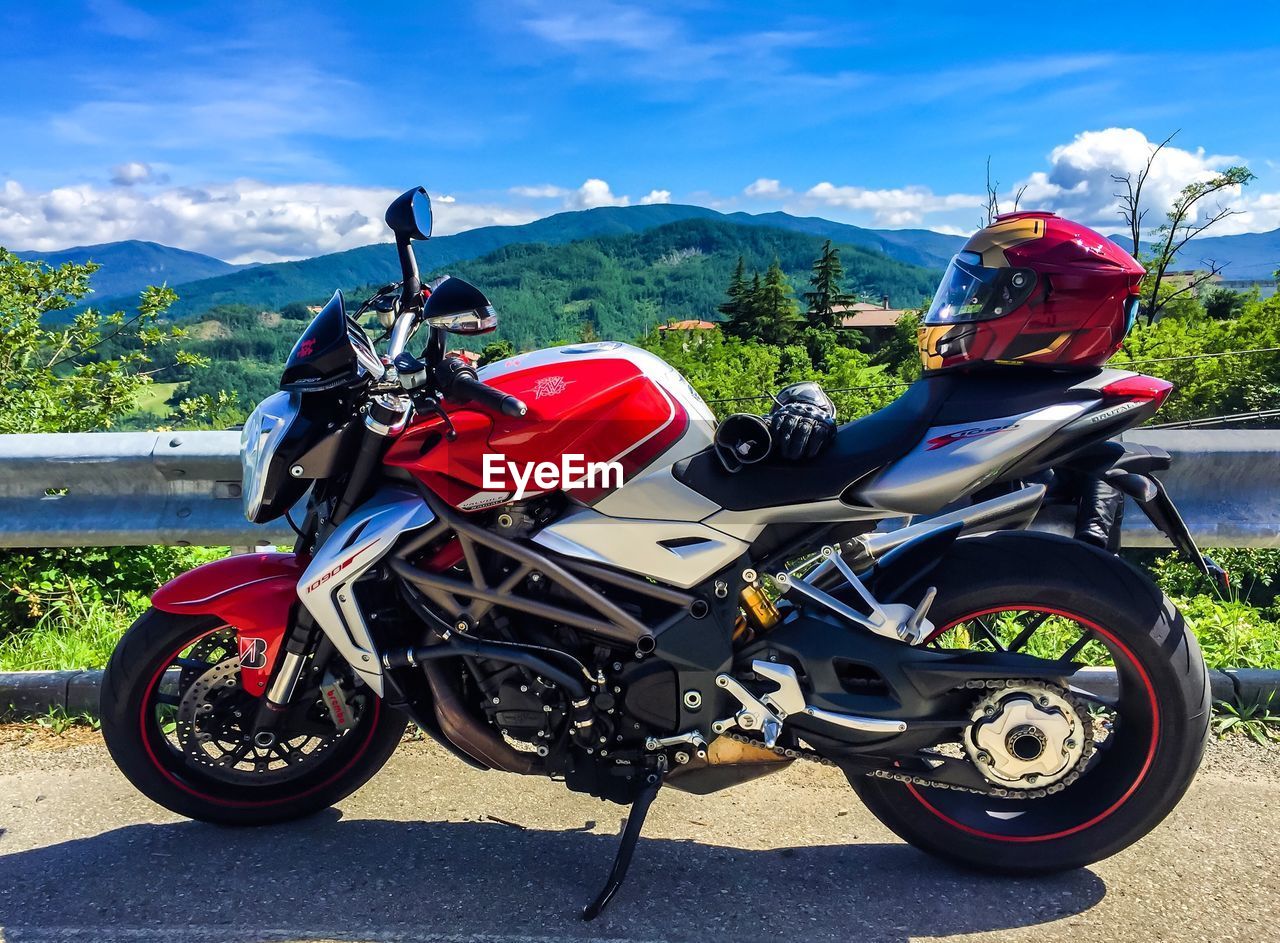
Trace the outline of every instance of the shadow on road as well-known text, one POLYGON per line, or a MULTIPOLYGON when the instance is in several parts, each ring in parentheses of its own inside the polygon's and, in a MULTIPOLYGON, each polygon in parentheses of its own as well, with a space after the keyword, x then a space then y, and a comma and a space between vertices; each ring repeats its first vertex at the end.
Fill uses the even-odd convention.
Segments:
POLYGON ((902 845, 871 844, 744 850, 673 840, 642 839, 628 882, 607 913, 592 925, 577 920, 578 911, 595 893, 608 868, 616 839, 581 831, 524 830, 490 822, 412 823, 371 820, 343 821, 333 811, 302 823, 237 831, 193 823, 129 826, 87 838, 0 857, 0 924, 9 943, 48 936, 48 928, 103 928, 94 938, 110 938, 110 926, 173 931, 173 940, 221 938, 242 940, 375 939, 382 937, 589 938, 656 940, 902 940, 1034 925, 1089 909, 1105 895, 1104 882, 1086 870, 1034 881, 981 877, 948 868, 902 845))

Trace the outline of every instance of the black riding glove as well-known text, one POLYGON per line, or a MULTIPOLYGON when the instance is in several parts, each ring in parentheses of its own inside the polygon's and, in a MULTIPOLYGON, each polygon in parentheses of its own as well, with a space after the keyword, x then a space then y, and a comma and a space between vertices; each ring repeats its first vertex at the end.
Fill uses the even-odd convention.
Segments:
POLYGON ((834 405, 817 383, 806 381, 786 387, 775 396, 777 404, 770 414, 769 420, 774 446, 774 454, 783 459, 793 461, 811 459, 819 454, 834 438, 836 429, 834 405))

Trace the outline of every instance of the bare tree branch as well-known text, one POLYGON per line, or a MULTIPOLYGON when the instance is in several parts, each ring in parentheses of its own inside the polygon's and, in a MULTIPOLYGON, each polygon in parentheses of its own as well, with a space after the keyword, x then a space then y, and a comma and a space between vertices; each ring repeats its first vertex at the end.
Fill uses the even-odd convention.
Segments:
POLYGON ((1195 221, 1197 204, 1209 196, 1231 189, 1248 185, 1255 177, 1247 167, 1235 166, 1225 170, 1208 180, 1194 181, 1183 188, 1166 215, 1167 221, 1158 229, 1159 240, 1149 271, 1153 276, 1151 297, 1148 304, 1147 319, 1151 324, 1172 298, 1183 293, 1182 289, 1162 299, 1160 291, 1166 272, 1177 256, 1188 243, 1222 220, 1237 214, 1236 210, 1219 205, 1203 221, 1195 221))
POLYGON ((1148 211, 1142 207, 1142 191, 1157 156, 1173 139, 1180 131, 1175 130, 1150 152, 1143 168, 1136 174, 1112 175, 1112 180, 1125 185, 1126 192, 1114 194, 1120 201, 1121 207, 1119 212, 1129 229, 1135 258, 1141 251, 1141 234, 1142 222, 1148 211))
POLYGON ((991 159, 989 155, 986 162, 986 190, 987 198, 985 226, 991 225, 999 214, 998 189, 998 181, 993 183, 991 176, 991 159))

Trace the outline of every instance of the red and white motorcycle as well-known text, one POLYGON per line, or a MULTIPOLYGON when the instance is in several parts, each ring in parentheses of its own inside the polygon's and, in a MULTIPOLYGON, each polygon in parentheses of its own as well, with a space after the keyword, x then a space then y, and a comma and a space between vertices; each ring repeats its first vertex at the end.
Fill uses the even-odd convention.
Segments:
POLYGON ((568 788, 633 806, 612 874, 586 916, 598 915, 622 880, 649 804, 663 784, 702 795, 805 761, 836 765, 878 819, 917 847, 977 868, 1027 873, 1077 867, 1112 854, 1143 836, 1170 811, 1195 775, 1207 731, 1209 695, 1202 655, 1175 608, 1140 571, 1084 542, 1024 531, 1046 493, 1032 478, 1048 466, 1102 478, 1134 497, 1181 546, 1196 551, 1152 470, 1161 458, 1108 440, 1156 412, 1170 388, 1164 381, 1117 370, 948 372, 924 377, 884 410, 840 427, 830 448, 807 463, 760 462, 728 475, 714 454, 712 412, 683 378, 652 354, 615 341, 538 350, 475 371, 444 353, 445 334, 489 331, 497 317, 482 292, 456 278, 423 288, 410 242, 430 236, 430 201, 418 188, 388 208, 404 280, 366 302, 391 328, 383 357, 336 293, 294 346, 277 393, 260 403, 243 429, 244 501, 250 521, 268 521, 302 508, 295 552, 244 554, 204 565, 163 586, 112 656, 102 689, 103 730, 113 758, 138 789, 175 813, 224 824, 266 824, 312 813, 348 796, 386 763, 410 719, 471 767, 561 778, 568 788), (1112 666, 1118 683, 1096 691, 1076 676, 1083 664, 1112 666), (428 328, 422 357, 405 352, 412 335, 428 328), (909 516, 913 522, 893 531, 876 525, 909 516))

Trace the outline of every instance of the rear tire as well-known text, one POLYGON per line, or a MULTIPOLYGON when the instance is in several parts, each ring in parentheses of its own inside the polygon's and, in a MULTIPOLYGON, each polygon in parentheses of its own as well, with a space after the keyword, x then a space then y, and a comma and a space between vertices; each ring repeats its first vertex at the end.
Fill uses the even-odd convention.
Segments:
POLYGON ((873 814, 900 837, 928 853, 971 868, 1021 874, 1046 873, 1081 867, 1115 854, 1148 833, 1166 817, 1189 787, 1202 757, 1210 722, 1210 687, 1200 648, 1175 607, 1146 576, 1120 559, 1080 542, 1038 533, 1004 533, 959 541, 925 582, 936 586, 939 594, 929 617, 941 632, 980 614, 1006 610, 1050 611, 1095 629, 1094 637, 1105 641, 1120 675, 1122 700, 1152 705, 1125 730, 1123 713, 1117 729, 1127 733, 1101 761, 1087 765, 1079 779, 1057 794, 1041 799, 1000 800, 852 774, 850 783, 873 814), (1083 789, 1085 797, 1108 791, 1118 799, 1070 821, 1069 792, 1083 789), (1064 809, 1062 827, 1047 826, 1037 832, 1036 819, 1051 823, 1050 809, 1064 809))
POLYGON ((156 714, 161 679, 180 653, 225 628, 225 623, 213 616, 184 616, 153 609, 143 614, 127 631, 108 662, 101 688, 102 732, 112 758, 130 782, 151 800, 182 816, 223 825, 257 825, 287 821, 315 813, 352 794, 386 763, 402 738, 408 719, 370 694, 367 707, 354 726, 338 735, 328 750, 293 777, 260 785, 227 782, 202 770, 174 745, 156 714))

